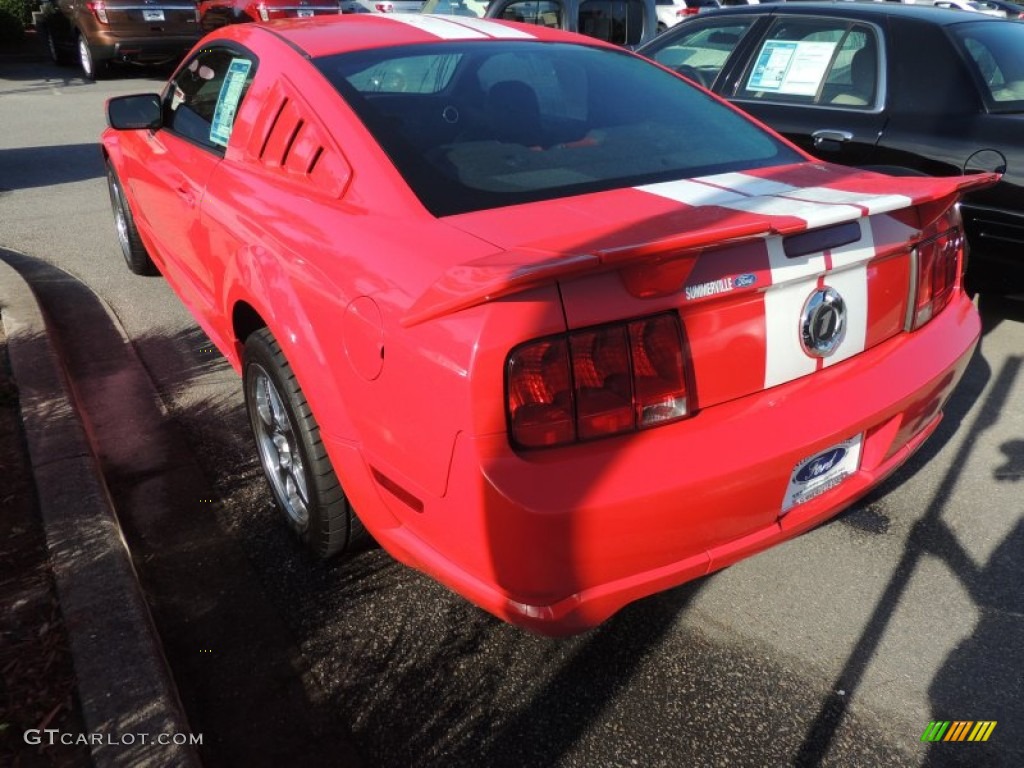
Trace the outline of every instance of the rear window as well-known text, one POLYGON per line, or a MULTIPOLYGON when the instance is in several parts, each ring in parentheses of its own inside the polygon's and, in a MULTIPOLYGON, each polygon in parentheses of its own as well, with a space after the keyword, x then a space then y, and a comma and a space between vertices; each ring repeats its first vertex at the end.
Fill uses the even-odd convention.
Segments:
POLYGON ((991 111, 1004 113, 1011 112, 1024 112, 1024 24, 1014 23, 973 23, 957 25, 950 28, 954 37, 963 49, 976 77, 981 84, 983 95, 991 111))
POLYGON ((636 56, 609 49, 531 41, 500 42, 487 40, 359 51, 318 59, 315 63, 356 112, 429 211, 439 216, 660 181, 802 161, 802 157, 745 117, 673 75, 636 56))

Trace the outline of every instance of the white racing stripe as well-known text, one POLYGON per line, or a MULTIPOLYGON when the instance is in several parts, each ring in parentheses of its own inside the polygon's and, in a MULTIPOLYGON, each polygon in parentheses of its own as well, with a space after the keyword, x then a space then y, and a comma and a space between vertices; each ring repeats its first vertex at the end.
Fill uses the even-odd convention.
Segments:
POLYGON ((812 373, 817 369, 817 360, 804 352, 800 342, 801 334, 800 319, 803 306, 816 285, 816 281, 808 279, 771 287, 764 293, 765 327, 765 376, 764 385, 766 389, 812 373))
POLYGON ((912 204, 911 199, 905 195, 893 194, 878 195, 847 191, 823 187, 797 189, 785 195, 789 197, 816 202, 850 204, 866 208, 869 214, 883 213, 908 207, 912 204))
POLYGON ((775 386, 812 373, 820 366, 830 366, 864 351, 868 321, 867 262, 876 254, 869 219, 863 212, 880 213, 906 207, 912 202, 903 195, 870 195, 820 187, 803 188, 739 173, 729 173, 695 179, 648 185, 636 189, 692 206, 719 206, 754 214, 801 218, 812 229, 850 221, 858 221, 861 236, 859 241, 828 251, 792 258, 786 256, 781 236, 765 238, 772 280, 764 295, 766 344, 764 388, 775 386), (818 358, 805 353, 801 343, 801 316, 805 303, 816 290, 820 275, 825 275, 824 285, 837 291, 843 298, 847 311, 845 337, 829 358, 818 358))
POLYGON ((453 17, 449 21, 483 33, 491 37, 500 38, 531 39, 535 39, 535 36, 526 31, 499 24, 491 20, 471 17, 453 17))
POLYGON ((825 285, 837 291, 842 297, 846 306, 846 332, 842 342, 832 355, 823 359, 823 367, 828 367, 854 356, 865 349, 868 318, 868 300, 867 267, 864 263, 853 267, 831 273, 825 277, 825 285))
POLYGON ((865 349, 869 310, 867 276, 867 262, 876 254, 869 217, 859 219, 861 238, 857 241, 829 251, 829 259, 821 252, 795 258, 786 257, 782 238, 773 237, 766 240, 773 284, 765 293, 766 352, 765 389, 816 371, 820 359, 823 367, 828 367, 861 353, 865 349), (824 285, 837 291, 846 305, 846 331, 842 342, 830 356, 823 359, 810 356, 802 349, 800 322, 804 304, 817 289, 817 277, 823 274, 824 285), (830 260, 831 271, 825 272, 830 260))
POLYGON ((679 180, 658 183, 636 187, 637 190, 696 207, 708 205, 730 207, 749 198, 733 191, 722 189, 704 184, 697 180, 679 180))
POLYGON ((481 31, 462 25, 451 22, 444 18, 428 14, 381 14, 382 17, 389 20, 406 24, 445 40, 470 39, 484 39, 489 36, 481 31))
POLYGON ((803 219, 809 228, 826 226, 856 219, 862 215, 863 209, 854 205, 798 199, 793 196, 779 197, 783 193, 794 195, 804 190, 774 181, 733 173, 639 186, 638 190, 670 199, 692 206, 713 205, 765 216, 787 216, 803 219))

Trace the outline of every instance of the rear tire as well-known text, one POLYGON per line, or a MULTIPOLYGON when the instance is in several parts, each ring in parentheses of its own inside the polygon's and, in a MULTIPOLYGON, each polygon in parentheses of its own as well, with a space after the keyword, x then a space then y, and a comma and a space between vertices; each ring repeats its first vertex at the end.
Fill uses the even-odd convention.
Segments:
POLYGON ((109 60, 95 58, 91 48, 87 40, 83 35, 79 34, 77 40, 77 44, 79 59, 79 63, 83 73, 84 78, 89 81, 94 81, 106 77, 109 69, 109 60))
POLYGON ((352 509, 331 464, 320 435, 320 430, 290 366, 273 335, 264 327, 246 339, 243 361, 243 375, 245 402, 261 464, 278 506, 295 535, 318 557, 327 558, 362 545, 370 538, 352 509))
POLYGON ((109 160, 106 163, 108 187, 118 239, 126 264, 133 273, 144 276, 157 275, 158 271, 141 240, 122 186, 109 160))

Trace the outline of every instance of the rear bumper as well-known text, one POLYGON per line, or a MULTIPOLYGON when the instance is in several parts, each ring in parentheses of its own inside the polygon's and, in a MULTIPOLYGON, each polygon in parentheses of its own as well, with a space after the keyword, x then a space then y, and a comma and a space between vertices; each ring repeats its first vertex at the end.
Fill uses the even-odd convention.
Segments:
POLYGON ((960 204, 966 235, 971 248, 970 256, 972 268, 976 265, 989 269, 1009 270, 1018 277, 1024 277, 1024 211, 1015 211, 989 207, 966 202, 960 204))
POLYGON ((113 60, 137 62, 154 62, 169 61, 182 58, 200 39, 201 35, 198 31, 195 35, 180 36, 124 38, 105 36, 90 41, 90 48, 96 60, 113 60))
POLYGON ((690 420, 631 436, 523 455, 511 451, 505 434, 457 438, 446 497, 427 500, 417 512, 378 486, 372 503, 385 505, 398 525, 372 531, 385 548, 501 618, 544 634, 568 634, 595 626, 632 601, 701 576, 800 533, 829 518, 883 480, 915 451, 939 423, 942 407, 966 369, 981 331, 975 306, 961 292, 944 312, 918 332, 903 335, 817 374, 703 411, 690 420), (780 516, 783 497, 795 464, 856 434, 864 435, 860 468, 834 488, 780 516))

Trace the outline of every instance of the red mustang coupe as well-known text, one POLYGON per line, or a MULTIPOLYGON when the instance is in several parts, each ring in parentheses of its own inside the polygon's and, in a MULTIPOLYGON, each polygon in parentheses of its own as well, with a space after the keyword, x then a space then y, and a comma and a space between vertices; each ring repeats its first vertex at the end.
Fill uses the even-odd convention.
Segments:
POLYGON ((957 197, 996 178, 893 178, 819 162, 677 74, 619 48, 557 30, 479 19, 394 14, 229 26, 212 33, 188 56, 161 94, 112 98, 102 143, 120 246, 133 272, 161 272, 240 374, 259 456, 277 502, 294 531, 320 556, 342 552, 368 529, 385 549, 506 620, 547 634, 563 634, 592 627, 635 599, 714 571, 822 522, 874 486, 916 450, 935 428, 980 336, 979 316, 960 286, 965 253, 957 197))

